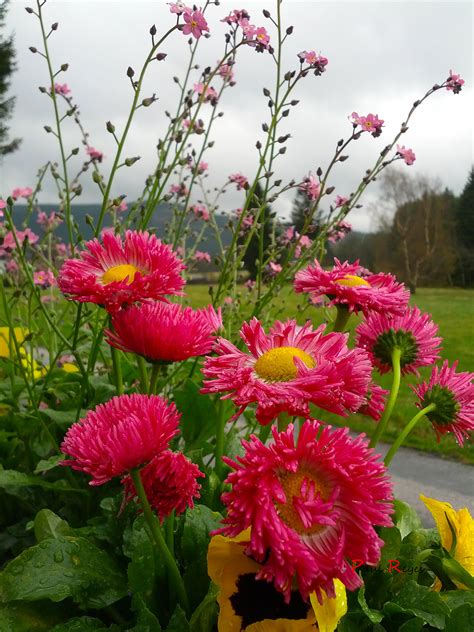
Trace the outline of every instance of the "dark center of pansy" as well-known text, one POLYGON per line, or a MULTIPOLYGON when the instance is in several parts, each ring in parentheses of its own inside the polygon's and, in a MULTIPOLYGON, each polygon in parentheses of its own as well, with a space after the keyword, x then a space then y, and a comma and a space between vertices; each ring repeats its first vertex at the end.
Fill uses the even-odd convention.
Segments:
POLYGON ((435 404, 436 408, 433 410, 428 412, 426 415, 431 422, 441 426, 450 424, 454 422, 460 407, 453 393, 448 388, 435 384, 425 395, 423 399, 422 406, 424 408, 431 404, 435 404))
POLYGON ((373 353, 380 362, 387 365, 392 366, 392 361, 391 359, 393 350, 396 346, 401 351, 400 364, 402 368, 407 365, 413 362, 417 359, 418 351, 418 345, 412 333, 404 330, 394 330, 392 328, 378 336, 373 348, 373 353))
POLYGON ((254 623, 268 619, 273 620, 280 619, 305 620, 311 605, 305 602, 298 591, 292 591, 289 603, 285 603, 283 594, 276 590, 273 584, 263 580, 257 580, 255 573, 248 573, 239 576, 236 583, 237 591, 230 598, 231 605, 236 615, 242 619, 242 631, 254 623))

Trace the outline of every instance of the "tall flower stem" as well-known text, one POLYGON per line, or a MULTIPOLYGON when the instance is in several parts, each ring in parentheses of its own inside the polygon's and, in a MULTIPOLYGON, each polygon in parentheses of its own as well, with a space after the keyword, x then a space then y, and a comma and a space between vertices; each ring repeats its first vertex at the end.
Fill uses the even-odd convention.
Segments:
POLYGON ((133 470, 131 475, 143 512, 153 540, 168 570, 171 585, 174 589, 179 601, 185 612, 189 613, 189 604, 183 581, 175 560, 166 543, 160 526, 155 515, 153 514, 144 488, 139 470, 133 470))
POLYGON ((140 385, 140 389, 142 393, 148 393, 149 384, 147 367, 146 362, 142 355, 136 355, 137 360, 137 364, 139 375, 140 385))
POLYGON ((292 420, 291 416, 284 412, 278 415, 277 422, 278 432, 282 432, 286 430, 292 420))
POLYGON ((401 365, 400 367, 401 350, 396 346, 392 351, 392 356, 393 378, 390 394, 381 419, 378 424, 375 432, 369 444, 370 447, 375 447, 385 431, 389 421, 398 396, 401 378, 401 365))
POLYGON ((123 394, 123 383, 121 363, 120 355, 120 351, 111 345, 111 353, 113 368, 114 376, 114 380, 117 392, 117 396, 123 394))
POLYGON ((223 465, 222 458, 224 451, 225 427, 226 423, 226 419, 224 413, 224 403, 219 399, 218 406, 218 420, 216 432, 215 461, 215 471, 218 477, 222 479, 223 469, 223 465))
POLYGON ((149 385, 148 394, 151 395, 155 394, 157 387, 158 382, 161 371, 161 365, 156 363, 155 362, 152 366, 152 368, 151 375, 149 385))
POLYGON ((413 429, 419 420, 428 413, 436 408, 436 403, 431 403, 420 411, 411 419, 397 438, 393 444, 385 457, 384 462, 387 467, 392 460, 395 454, 401 446, 408 435, 413 429))
POLYGON ((333 325, 332 332, 344 332, 349 319, 351 315, 347 306, 346 305, 338 304, 337 307, 337 311, 336 318, 333 325))

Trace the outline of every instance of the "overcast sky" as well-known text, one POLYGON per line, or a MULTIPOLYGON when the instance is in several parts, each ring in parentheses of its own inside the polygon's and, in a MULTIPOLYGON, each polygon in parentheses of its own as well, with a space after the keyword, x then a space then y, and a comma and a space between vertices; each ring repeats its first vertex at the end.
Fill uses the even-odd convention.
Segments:
MULTIPOLYGON (((336 140, 350 135, 351 127, 347 119, 351 112, 376 113, 386 121, 383 133, 377 140, 365 134, 350 152, 350 159, 338 166, 328 184, 336 186, 335 194, 348 195, 397 131, 411 104, 436 82, 441 83, 452 69, 467 81, 460 95, 439 90, 417 111, 402 143, 414 149, 417 159, 414 166, 403 168, 437 177, 458 195, 462 189, 473 161, 472 43, 473 23, 472 2, 327 2, 286 0, 283 5, 284 23, 295 27, 284 57, 283 70, 297 68, 297 52, 313 49, 329 58, 328 71, 318 78, 311 75, 301 82, 293 97, 301 100, 280 130, 292 134, 285 157, 279 158, 279 177, 300 179, 329 162, 336 140)), ((44 8, 47 24, 59 22, 59 30, 48 40, 55 65, 70 63, 68 72, 59 76, 58 81, 67 82, 81 108, 83 124, 90 133, 90 144, 102 150, 106 157, 103 169, 107 174, 114 155, 113 139, 105 130, 105 122, 110 119, 120 132, 128 114, 133 92, 125 73, 129 65, 138 70, 149 48, 149 27, 156 23, 159 35, 174 23, 165 1, 48 1, 44 8)), ((37 88, 48 83, 44 59, 28 51, 30 45, 41 49, 38 21, 23 8, 37 3, 12 0, 6 31, 15 33, 18 66, 10 92, 18 97, 11 125, 12 135, 24 138, 20 151, 4 159, 0 181, 0 192, 6 195, 16 186, 32 186, 39 166, 59 156, 54 136, 45 134, 43 125, 53 125, 51 102, 37 88)), ((226 91, 218 107, 226 113, 215 125, 215 147, 206 154, 213 185, 221 185, 230 173, 240 171, 252 179, 257 160, 255 141, 262 136, 261 125, 268 113, 262 87, 273 88, 273 63, 269 55, 241 48, 235 69, 236 86, 226 91)), ((126 194, 131 201, 140 192, 145 178, 154 166, 156 140, 166 127, 165 108, 172 108, 179 90, 170 77, 183 74, 188 55, 187 38, 178 31, 161 49, 169 54, 166 61, 152 66, 145 86, 144 97, 156 93, 160 100, 149 108, 141 108, 136 115, 124 156, 143 156, 133 167, 121 170, 111 194, 126 194)), ((212 37, 201 40, 198 60, 202 66, 215 63, 221 53, 226 25, 219 21, 233 8, 247 8, 255 25, 271 26, 262 15, 262 7, 275 12, 275 2, 250 2, 241 0, 210 7, 207 15, 212 37)), ((350 215, 354 227, 365 230, 371 226, 368 207, 377 197, 376 187, 363 197, 364 208, 350 215)), ((67 148, 81 146, 76 127, 70 119, 64 125, 67 148)), ((82 202, 97 202, 96 187, 86 173, 82 202)), ((54 183, 47 181, 39 199, 44 205, 55 200, 54 183)), ((225 206, 234 209, 242 204, 242 194, 230 190, 225 206)), ((280 201, 276 207, 284 215, 291 206, 292 195, 280 201)))

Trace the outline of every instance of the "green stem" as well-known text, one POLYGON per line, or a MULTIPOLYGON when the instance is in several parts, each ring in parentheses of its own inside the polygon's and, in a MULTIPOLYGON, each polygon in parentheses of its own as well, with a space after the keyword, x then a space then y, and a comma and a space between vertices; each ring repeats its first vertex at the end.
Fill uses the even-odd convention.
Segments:
POLYGON ((292 420, 291 416, 286 413, 283 412, 278 415, 277 422, 278 431, 281 432, 285 431, 288 427, 290 423, 292 420))
POLYGON ((385 431, 398 396, 401 377, 401 368, 400 364, 401 354, 401 350, 396 346, 392 351, 393 380, 390 394, 382 416, 379 422, 369 445, 371 448, 375 447, 385 431))
POLYGON ((157 389, 158 380, 161 372, 161 365, 156 363, 152 365, 152 368, 150 380, 148 393, 151 395, 155 394, 155 393, 157 389))
POLYGON ((167 518, 165 522, 165 528, 166 542, 169 550, 173 556, 174 554, 174 522, 175 514, 174 509, 167 518))
POLYGON ((225 428, 226 424, 226 419, 224 413, 224 403, 220 400, 218 403, 218 422, 216 432, 215 461, 215 471, 220 480, 222 477, 224 464, 222 458, 224 451, 225 428))
POLYGON ((148 374, 147 365, 145 360, 143 356, 136 354, 138 370, 139 371, 140 389, 142 393, 147 393, 149 386, 148 374))
POLYGON ((387 467, 392 460, 395 454, 401 446, 408 435, 413 429, 421 417, 425 416, 428 413, 436 408, 436 403, 431 403, 420 411, 411 419, 397 438, 393 444, 385 457, 384 462, 387 467))
POLYGON ((111 345, 111 354, 113 366, 114 379, 117 392, 117 395, 123 395, 123 384, 120 351, 111 345))
POLYGON ((143 510, 145 519, 151 532, 152 538, 168 570, 170 581, 177 595, 179 601, 184 610, 189 614, 189 604, 183 581, 174 558, 166 544, 161 528, 156 518, 151 509, 142 481, 139 470, 133 470, 131 475, 141 506, 143 510))
POLYGON ((337 313, 336 318, 333 325, 332 332, 344 332, 348 321, 351 315, 347 306, 346 305, 338 304, 337 307, 337 313))

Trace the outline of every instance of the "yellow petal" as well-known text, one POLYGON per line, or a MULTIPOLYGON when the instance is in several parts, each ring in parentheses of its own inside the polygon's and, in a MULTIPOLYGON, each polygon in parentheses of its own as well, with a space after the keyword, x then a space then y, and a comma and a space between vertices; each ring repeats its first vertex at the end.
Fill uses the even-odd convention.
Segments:
MULTIPOLYGON (((11 354, 10 355, 10 350, 15 350, 13 338, 11 331, 9 327, 0 327, 0 357, 9 358, 11 354)), ((25 328, 15 327, 13 331, 18 343, 21 344, 24 340, 28 332, 25 328)))
MULTIPOLYGON (((454 557, 472 577, 474 574, 474 521, 467 508, 460 509, 457 514, 459 527, 458 531, 456 548, 454 557)), ((459 589, 466 589, 465 585, 458 582, 455 582, 459 589)))
MULTIPOLYGON (((263 621, 257 622, 250 625, 245 628, 245 632, 316 632, 314 618, 313 616, 312 621, 308 619, 304 620, 281 619, 273 620, 267 619, 263 621)), ((221 632, 221 628, 219 626, 219 632, 221 632)))
POLYGON ((323 597, 323 602, 321 605, 314 593, 310 595, 311 603, 315 613, 319 632, 335 632, 339 621, 347 611, 347 597, 345 587, 343 583, 336 579, 334 582, 336 597, 334 598, 323 597))
POLYGON ((424 503, 431 513, 436 524, 440 537, 442 546, 449 552, 452 545, 452 534, 449 522, 457 535, 459 530, 457 513, 449 503, 430 498, 420 495, 420 498, 424 503))
POLYGON ((75 364, 66 362, 61 367, 65 372, 72 373, 77 372, 80 370, 79 369, 75 364))

